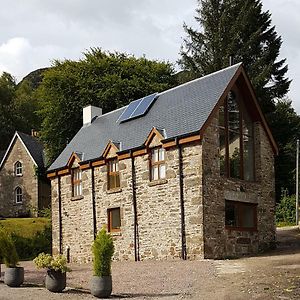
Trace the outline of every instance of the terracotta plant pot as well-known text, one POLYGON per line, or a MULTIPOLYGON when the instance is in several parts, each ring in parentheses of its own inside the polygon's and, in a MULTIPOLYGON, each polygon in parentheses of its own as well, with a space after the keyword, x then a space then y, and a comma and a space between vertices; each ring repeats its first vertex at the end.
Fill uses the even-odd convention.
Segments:
POLYGON ((111 295, 112 289, 112 277, 110 276, 105 276, 101 277, 97 276, 93 276, 91 282, 91 294, 96 297, 99 298, 107 298, 111 295))
POLYGON ((22 267, 16 267, 12 268, 7 268, 4 275, 4 283, 9 286, 12 287, 19 287, 24 281, 24 268, 22 267))
POLYGON ((45 281, 45 285, 48 290, 52 292, 61 292, 65 289, 66 285, 66 272, 62 273, 61 271, 49 270, 47 270, 46 280, 45 281))

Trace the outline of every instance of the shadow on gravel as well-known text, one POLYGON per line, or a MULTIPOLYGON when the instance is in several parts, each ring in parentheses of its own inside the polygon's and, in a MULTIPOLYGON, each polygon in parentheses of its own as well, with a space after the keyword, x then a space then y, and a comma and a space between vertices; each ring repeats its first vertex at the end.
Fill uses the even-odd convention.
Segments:
POLYGON ((145 293, 143 294, 112 294, 110 298, 122 299, 131 298, 142 298, 140 297, 147 298, 159 298, 175 296, 179 296, 181 294, 176 293, 160 294, 149 294, 145 293))

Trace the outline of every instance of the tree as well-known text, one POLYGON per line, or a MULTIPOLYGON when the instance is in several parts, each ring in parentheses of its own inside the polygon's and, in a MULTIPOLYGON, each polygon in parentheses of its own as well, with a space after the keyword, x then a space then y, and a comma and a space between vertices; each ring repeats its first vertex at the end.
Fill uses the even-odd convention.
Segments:
POLYGON ((0 78, 0 150, 5 150, 9 143, 12 136, 14 132, 14 113, 15 115, 14 106, 14 100, 16 87, 16 83, 14 78, 8 73, 4 72, 0 78))
POLYGON ((41 109, 39 112, 43 120, 41 132, 41 137, 46 145, 47 151, 50 161, 57 157, 62 150, 80 128, 82 125, 82 108, 87 105, 91 104, 102 108, 105 113, 120 107, 126 105, 131 101, 137 99, 154 92, 159 92, 175 85, 174 71, 172 67, 169 63, 148 60, 144 57, 140 58, 136 58, 132 56, 120 53, 111 53, 102 51, 101 49, 95 48, 84 54, 84 58, 79 61, 66 60, 61 62, 55 61, 53 67, 45 72, 43 81, 38 90, 38 95, 41 100, 41 109))
POLYGON ((286 77, 287 67, 285 58, 277 61, 282 42, 281 37, 276 34, 275 27, 271 25, 271 15, 269 11, 263 12, 261 0, 198 0, 199 6, 196 10, 197 14, 195 18, 202 30, 198 31, 184 24, 184 28, 187 34, 181 50, 181 58, 179 62, 184 69, 190 71, 193 77, 202 76, 228 66, 228 57, 233 54, 235 62, 243 62, 248 74, 253 84, 262 109, 266 114, 275 110, 275 99, 284 97, 287 93, 289 88, 290 82, 286 77))

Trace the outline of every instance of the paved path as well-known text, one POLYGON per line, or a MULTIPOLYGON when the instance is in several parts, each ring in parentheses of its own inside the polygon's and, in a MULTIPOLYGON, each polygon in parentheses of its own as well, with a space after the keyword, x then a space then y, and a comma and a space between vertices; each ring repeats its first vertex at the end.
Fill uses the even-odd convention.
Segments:
MULTIPOLYGON (((166 300, 175 299, 235 300, 260 299, 300 299, 300 233, 297 227, 282 229, 277 231, 278 243, 278 248, 274 250, 259 256, 232 260, 221 260, 215 261, 211 260, 195 261, 170 261, 118 262, 113 262, 113 299, 162 299, 166 300)), ((92 274, 90 265, 71 265, 73 271, 67 275, 67 283, 68 287, 63 293, 55 294, 47 291, 43 286, 45 271, 41 270, 37 271, 31 262, 23 262, 22 264, 25 268, 25 286, 18 288, 9 288, 0 282, 0 300, 17 300, 88 299, 97 299, 89 294, 89 281, 92 274)), ((6 271, 3 266, 2 271, 6 271)))

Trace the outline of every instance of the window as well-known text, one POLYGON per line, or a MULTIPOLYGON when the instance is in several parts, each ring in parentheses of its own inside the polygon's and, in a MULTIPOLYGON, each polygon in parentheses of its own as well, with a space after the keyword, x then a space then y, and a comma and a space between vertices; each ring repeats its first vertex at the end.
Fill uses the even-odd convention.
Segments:
POLYGON ((120 208, 111 208, 113 209, 108 209, 108 230, 109 232, 113 232, 120 231, 121 223, 120 212, 120 208))
POLYGON ((223 106, 220 107, 219 112, 219 144, 220 174, 223 175, 234 178, 238 178, 248 180, 254 180, 254 146, 253 127, 253 123, 241 100, 237 98, 233 92, 230 92, 223 106))
POLYGON ((108 161, 108 190, 119 188, 120 188, 120 179, 119 168, 119 164, 117 159, 113 159, 113 160, 108 161))
POLYGON ((81 196, 82 194, 82 171, 78 168, 74 168, 76 169, 72 169, 72 196, 74 197, 81 196))
POLYGON ((151 150, 151 161, 150 159, 151 166, 151 181, 156 180, 158 180, 166 178, 166 174, 165 155, 165 149, 163 148, 156 148, 151 150))
POLYGON ((225 226, 227 229, 244 230, 256 230, 257 225, 257 204, 232 201, 225 200, 225 226))
POLYGON ((18 176, 22 176, 22 170, 23 172, 22 163, 19 161, 18 160, 15 164, 15 169, 14 167, 15 171, 15 175, 18 176))
POLYGON ((15 202, 18 204, 23 202, 23 195, 22 188, 20 187, 16 187, 15 192, 15 202))

